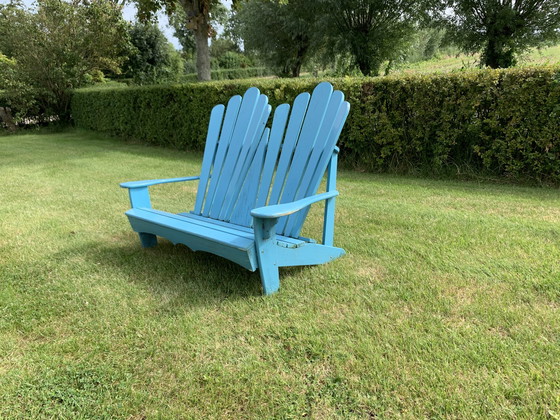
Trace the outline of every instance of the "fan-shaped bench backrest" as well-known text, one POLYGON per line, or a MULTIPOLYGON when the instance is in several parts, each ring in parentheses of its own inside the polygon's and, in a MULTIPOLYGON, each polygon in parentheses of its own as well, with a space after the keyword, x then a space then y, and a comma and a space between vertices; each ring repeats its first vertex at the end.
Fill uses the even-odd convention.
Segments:
MULTIPOLYGON (((194 213, 244 226, 252 226, 250 212, 253 208, 297 200, 315 194, 324 174, 349 111, 349 105, 341 91, 334 91, 331 85, 325 82, 318 85, 311 95, 304 93, 297 96, 291 110, 288 104, 277 106, 271 129, 264 127, 271 111, 266 96, 260 94, 256 88, 250 88, 243 97, 235 96, 231 98, 225 111, 222 104, 212 110, 194 213)), ((286 236, 299 236, 307 211, 303 211, 281 219, 278 224, 277 232, 286 236)))

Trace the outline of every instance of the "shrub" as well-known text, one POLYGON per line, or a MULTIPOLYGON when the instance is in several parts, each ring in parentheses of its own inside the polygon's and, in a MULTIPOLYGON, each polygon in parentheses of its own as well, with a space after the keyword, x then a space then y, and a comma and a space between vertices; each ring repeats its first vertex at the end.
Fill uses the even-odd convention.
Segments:
POLYGON ((138 85, 177 82, 184 69, 183 60, 181 56, 169 42, 158 26, 152 23, 142 23, 138 22, 128 28, 128 34, 130 38, 131 46, 127 61, 124 67, 123 76, 138 85))
MULTIPOLYGON (((331 80, 336 88, 342 90, 351 104, 351 111, 340 141, 341 156, 346 164, 368 171, 420 171, 442 173, 464 167, 510 177, 536 180, 542 182, 560 182, 560 68, 540 68, 487 70, 441 75, 371 78, 348 78, 331 80)), ((242 94, 249 86, 258 86, 274 106, 284 102, 291 102, 301 91, 311 91, 318 81, 314 79, 258 79, 177 85, 98 90, 90 89, 75 91, 72 102, 72 113, 76 125, 154 144, 192 150, 203 150, 210 109, 216 104, 225 103, 233 94, 242 94)))
MULTIPOLYGON (((216 81, 223 80, 232 80, 252 78, 258 77, 262 77, 270 74, 269 70, 263 67, 246 67, 244 68, 220 69, 215 70, 211 70, 211 76, 212 80, 216 81)), ((193 82, 197 81, 197 73, 191 73, 183 76, 183 82, 193 82)))
POLYGON ((21 2, 17 1, 0 4, 0 41, 2 50, 11 61, 7 66, 13 68, 6 72, 6 58, 0 61, 0 83, 19 122, 34 121, 68 120, 72 89, 88 85, 103 76, 102 71, 119 72, 121 65, 125 58, 122 53, 128 42, 125 35, 127 24, 122 17, 121 6, 109 0, 100 0, 92 2, 88 0, 77 0, 70 2, 55 0, 40 0, 33 6, 26 6, 21 2))

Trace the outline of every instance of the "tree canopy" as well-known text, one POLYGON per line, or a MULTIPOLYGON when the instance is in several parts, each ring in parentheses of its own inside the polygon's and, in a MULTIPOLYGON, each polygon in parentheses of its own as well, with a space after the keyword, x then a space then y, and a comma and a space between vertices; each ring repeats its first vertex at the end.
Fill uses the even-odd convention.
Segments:
POLYGON ((62 0, 38 0, 35 9, 28 9, 18 2, 13 2, 0 6, 0 51, 14 61, 14 69, 5 83, 13 102, 25 103, 29 106, 37 106, 40 102, 42 107, 50 108, 51 112, 63 118, 67 116, 71 89, 77 88, 85 85, 94 79, 103 77, 103 72, 119 73, 126 56, 128 47, 127 32, 127 24, 122 18, 121 6, 109 0, 75 0, 71 2, 62 0))
POLYGON ((302 66, 307 58, 315 35, 315 16, 316 8, 313 3, 305 0, 251 0, 237 5, 238 11, 236 16, 239 35, 244 41, 245 49, 257 51, 262 59, 281 76, 290 76, 295 77, 299 76, 302 66))
POLYGON ((346 0, 342 2, 335 0, 250 0, 243 2, 235 2, 238 32, 245 43, 245 48, 259 52, 260 56, 281 75, 298 76, 303 64, 312 56, 321 56, 332 63, 342 56, 350 57, 353 64, 365 75, 377 75, 383 62, 395 58, 406 47, 413 32, 425 18, 428 1, 402 0, 393 1, 379 0, 346 0))
POLYGON ((330 57, 334 57, 342 52, 349 54, 362 73, 367 76, 378 74, 381 65, 384 61, 393 59, 405 46, 425 11, 426 3, 421 1, 407 0, 388 1, 384 0, 347 0, 343 1, 331 0, 319 0, 321 7, 321 23, 319 27, 323 32, 326 50, 330 57))
MULTIPOLYGON (((210 59, 208 39, 216 33, 212 25, 212 9, 218 7, 220 0, 134 0, 138 7, 138 17, 143 21, 147 21, 153 18, 156 12, 160 10, 165 10, 170 17, 181 12, 182 12, 185 19, 183 30, 192 31, 196 53, 196 65, 199 80, 210 80, 211 76, 210 69, 210 59)), ((189 36, 184 36, 182 41, 187 41, 189 36)), ((175 28, 178 23, 175 18, 175 28)))
POLYGON ((443 3, 443 20, 455 42, 468 52, 482 52, 481 59, 481 64, 492 68, 509 67, 515 64, 518 55, 530 47, 535 47, 560 38, 560 0, 448 0, 443 3))
POLYGON ((183 71, 182 61, 179 54, 174 49, 160 29, 155 24, 139 22, 130 27, 129 31, 130 41, 132 45, 132 50, 124 67, 124 76, 130 78, 137 84, 151 84, 172 81, 177 81, 179 74, 183 71))

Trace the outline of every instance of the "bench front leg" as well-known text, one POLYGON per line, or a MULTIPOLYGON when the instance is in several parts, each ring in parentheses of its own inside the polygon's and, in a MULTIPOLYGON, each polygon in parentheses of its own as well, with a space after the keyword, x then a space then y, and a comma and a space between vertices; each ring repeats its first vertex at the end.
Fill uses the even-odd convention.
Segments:
POLYGON ((257 257, 263 290, 266 296, 275 292, 279 289, 279 273, 275 250, 276 244, 276 231, 277 218, 264 218, 254 217, 254 231, 257 257))
MULTIPOLYGON (((151 180, 126 182, 119 185, 123 188, 127 188, 129 192, 129 197, 132 208, 152 208, 148 187, 154 185, 187 181, 199 180, 201 178, 198 176, 190 177, 174 178, 151 180)), ((149 248, 157 245, 157 237, 153 234, 145 232, 138 232, 141 243, 144 248, 149 248)))
MULTIPOLYGON (((129 188, 129 196, 132 209, 133 208, 152 208, 151 204, 149 191, 147 186, 141 187, 129 188)), ((156 235, 150 233, 142 232, 138 232, 139 237, 141 244, 143 248, 149 248, 157 246, 157 239, 156 235)))

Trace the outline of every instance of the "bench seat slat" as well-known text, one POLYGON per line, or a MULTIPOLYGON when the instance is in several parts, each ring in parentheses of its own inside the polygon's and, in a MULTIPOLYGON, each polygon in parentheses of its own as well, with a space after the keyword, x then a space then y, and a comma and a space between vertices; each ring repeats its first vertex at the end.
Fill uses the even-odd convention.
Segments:
MULTIPOLYGON (((200 237, 211 239, 229 246, 244 250, 248 250, 254 247, 254 229, 206 218, 188 213, 175 214, 147 208, 143 209, 136 208, 130 210, 125 213, 127 216, 139 219, 159 225, 168 227, 200 237)), ((276 238, 280 246, 291 248, 300 246, 308 242, 303 239, 298 239, 286 237, 278 235, 276 238)))
MULTIPOLYGON (((187 217, 191 219, 198 220, 204 223, 209 224, 214 224, 220 226, 224 229, 231 229, 237 232, 242 232, 246 235, 254 240, 254 232, 253 228, 248 227, 241 225, 231 223, 218 220, 205 218, 202 216, 190 213, 179 213, 178 215, 187 217)), ((299 246, 305 243, 316 243, 313 239, 302 237, 296 238, 277 235, 280 241, 286 243, 286 246, 299 246)))

